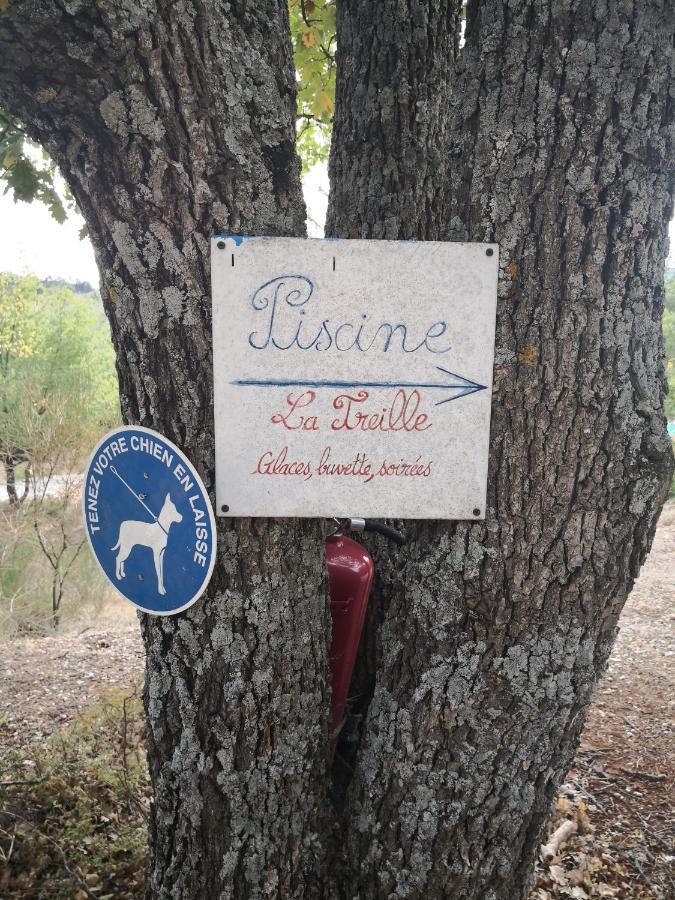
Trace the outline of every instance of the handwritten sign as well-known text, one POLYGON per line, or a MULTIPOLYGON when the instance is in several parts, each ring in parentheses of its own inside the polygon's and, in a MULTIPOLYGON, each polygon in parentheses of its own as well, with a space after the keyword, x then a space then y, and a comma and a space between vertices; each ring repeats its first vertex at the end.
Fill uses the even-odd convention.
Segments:
POLYGON ((229 237, 217 236, 212 241, 213 339, 217 513, 230 516, 309 516, 477 519, 484 517, 486 489, 499 248, 488 244, 229 237))

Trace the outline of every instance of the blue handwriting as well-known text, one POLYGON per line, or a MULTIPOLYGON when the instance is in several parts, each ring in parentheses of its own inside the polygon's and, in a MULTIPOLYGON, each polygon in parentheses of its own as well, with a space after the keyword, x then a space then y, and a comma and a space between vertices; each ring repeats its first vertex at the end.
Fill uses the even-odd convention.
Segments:
POLYGON ((354 350, 364 353, 371 351, 384 352, 397 348, 406 353, 413 353, 423 349, 435 354, 446 353, 452 348, 445 337, 449 325, 443 321, 436 321, 427 326, 372 321, 367 311, 360 314, 360 321, 336 321, 325 317, 320 323, 305 316, 314 310, 318 301, 310 304, 314 296, 314 284, 307 276, 296 274, 280 275, 261 285, 252 296, 251 305, 256 312, 261 314, 261 328, 248 334, 248 343, 255 350, 274 348, 284 351, 292 349, 326 351, 333 348, 339 352, 354 350))

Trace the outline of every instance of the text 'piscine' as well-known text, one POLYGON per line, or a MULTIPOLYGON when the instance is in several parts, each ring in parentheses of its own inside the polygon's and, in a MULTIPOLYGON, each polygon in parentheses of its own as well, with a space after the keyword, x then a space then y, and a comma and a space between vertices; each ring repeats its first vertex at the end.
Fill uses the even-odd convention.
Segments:
POLYGON ((251 306, 260 316, 260 325, 248 335, 248 343, 255 350, 274 349, 284 351, 295 349, 303 351, 374 352, 400 351, 409 354, 424 350, 434 354, 445 354, 451 349, 448 332, 448 324, 442 320, 429 323, 388 321, 363 310, 358 316, 345 320, 339 317, 320 317, 329 310, 315 294, 313 281, 305 275, 281 275, 260 286, 251 297, 251 306))

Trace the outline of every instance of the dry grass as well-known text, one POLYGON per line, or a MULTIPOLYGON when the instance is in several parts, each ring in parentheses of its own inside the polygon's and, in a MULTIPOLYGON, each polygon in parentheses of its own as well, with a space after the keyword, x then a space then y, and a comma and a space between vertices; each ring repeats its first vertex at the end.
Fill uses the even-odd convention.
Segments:
POLYGON ((62 734, 54 734, 46 741, 37 741, 5 755, 0 786, 0 895, 7 900, 85 900, 90 896, 105 900, 128 900, 142 896, 146 854, 146 834, 150 787, 144 751, 145 723, 137 690, 109 692, 62 734))

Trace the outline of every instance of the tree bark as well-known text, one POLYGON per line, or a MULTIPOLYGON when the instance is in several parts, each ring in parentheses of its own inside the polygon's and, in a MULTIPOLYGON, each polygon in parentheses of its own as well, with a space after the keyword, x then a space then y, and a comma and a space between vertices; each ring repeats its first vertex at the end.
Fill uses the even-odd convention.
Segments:
MULTIPOLYGON (((444 234, 444 208, 446 204, 449 106, 460 33, 460 3, 454 0, 432 3, 427 0, 387 0, 376 5, 354 0, 341 0, 337 7, 337 67, 336 102, 329 170, 331 184, 325 234, 336 237, 440 240, 444 234)), ((333 770, 334 790, 342 805, 346 784, 351 778, 361 723, 372 697, 378 665, 377 634, 381 608, 378 573, 392 552, 391 545, 383 545, 383 557, 378 559, 373 601, 368 608, 350 692, 350 701, 333 770)), ((371 541, 373 553, 377 556, 377 542, 371 541)))
MULTIPOLYGON (((113 333, 124 420, 155 428, 187 450, 209 488, 213 485, 212 369, 208 238, 214 232, 303 236, 305 215, 294 143, 295 83, 285 0, 208 0, 14 0, 0 18, 0 101, 18 115, 59 164, 87 221, 101 274, 101 292, 113 333)), ((324 809, 328 703, 326 683, 327 612, 321 523, 236 520, 218 524, 219 560, 207 596, 186 612, 171 618, 140 617, 147 655, 145 700, 149 724, 149 760, 154 790, 148 894, 155 898, 300 896, 322 873, 322 848, 317 836, 324 809)))
MULTIPOLYGON (((334 235, 498 240, 502 248, 488 515, 485 524, 406 523, 411 545, 396 558, 378 552, 381 617, 371 701, 346 813, 334 818, 326 796, 328 622, 320 523, 258 520, 220 522, 218 564, 206 598, 175 618, 140 617, 147 651, 146 702, 153 798, 148 894, 156 898, 515 898, 525 896, 534 850, 554 790, 570 760, 590 696, 609 653, 620 609, 649 545, 672 463, 663 425, 663 364, 659 323, 666 220, 672 208, 672 182, 666 173, 669 4, 655 0, 585 6, 576 0, 470 4, 465 47, 458 54, 456 4, 388 0, 378 4, 340 4, 340 51, 329 223, 334 235)), ((283 0, 14 0, 0 18, 0 101, 21 117, 63 170, 90 227, 116 350, 124 420, 157 428, 187 450, 209 487, 214 484, 208 237, 213 232, 303 235, 304 219, 293 133, 295 86, 283 0)))
POLYGON ((6 483, 6 489, 10 506, 18 506, 20 501, 16 487, 16 461, 11 453, 7 453, 4 458, 5 477, 6 483))
POLYGON ((5 470, 5 482, 8 499, 10 506, 19 506, 25 501, 29 494, 31 473, 29 456, 25 452, 17 451, 5 453, 3 461, 5 470), (16 483, 16 471, 17 467, 21 462, 25 462, 23 492, 19 494, 16 483))
POLYGON ((336 103, 330 159, 331 186, 326 226, 327 235, 357 238, 410 239, 437 239, 441 238, 446 181, 444 167, 453 64, 458 48, 460 25, 460 3, 456 0, 387 0, 374 4, 351 0, 341 0, 337 7, 337 64, 336 103))
MULTIPOLYGON (((662 335, 663 269, 673 194, 670 89, 672 79, 673 4, 659 1, 588 3, 554 0, 514 3, 473 0, 451 90, 448 149, 440 187, 441 213, 423 191, 428 174, 411 166, 405 196, 373 189, 400 160, 381 165, 380 146, 404 147, 410 126, 407 115, 379 116, 373 104, 351 102, 351 97, 385 98, 386 109, 406 111, 420 86, 390 74, 397 29, 382 29, 383 18, 407 4, 342 3, 338 22, 340 51, 328 223, 331 236, 442 238, 500 242, 501 253, 488 509, 485 524, 405 523, 410 542, 404 554, 377 552, 381 622, 378 635, 376 676, 350 795, 346 853, 358 871, 357 896, 499 900, 526 897, 537 846, 553 795, 572 758, 595 683, 605 666, 614 639, 619 613, 647 552, 673 469, 663 412, 664 374, 662 335), (363 136, 350 160, 339 150, 354 134, 363 136)), ((419 158, 438 155, 441 130, 417 137, 437 142, 433 148, 416 148, 419 158)))

